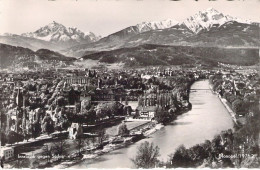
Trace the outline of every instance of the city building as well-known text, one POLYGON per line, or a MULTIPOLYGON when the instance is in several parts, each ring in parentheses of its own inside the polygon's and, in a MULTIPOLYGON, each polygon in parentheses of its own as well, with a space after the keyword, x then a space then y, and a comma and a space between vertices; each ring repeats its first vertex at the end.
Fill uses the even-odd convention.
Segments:
POLYGON ((0 150, 0 157, 3 158, 4 156, 4 160, 9 160, 13 158, 14 156, 14 148, 12 147, 1 147, 0 150))
POLYGON ((65 77, 63 80, 68 84, 84 84, 89 85, 90 83, 90 78, 88 77, 81 76, 78 76, 74 77, 65 77))

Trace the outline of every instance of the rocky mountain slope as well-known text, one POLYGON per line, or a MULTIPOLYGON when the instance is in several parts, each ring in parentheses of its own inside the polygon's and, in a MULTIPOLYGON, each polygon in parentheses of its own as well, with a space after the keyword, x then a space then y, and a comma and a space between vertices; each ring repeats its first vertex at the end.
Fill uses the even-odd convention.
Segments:
POLYGON ((65 54, 77 57, 98 51, 111 50, 128 47, 134 47, 143 44, 173 45, 212 47, 221 47, 242 48, 257 47, 260 45, 259 30, 259 24, 250 21, 237 18, 222 14, 214 9, 210 8, 200 12, 188 18, 184 21, 179 23, 175 22, 171 26, 160 29, 152 29, 142 32, 136 26, 127 28, 103 38, 96 42, 85 45, 80 45, 61 51, 65 54))
POLYGON ((42 49, 40 48, 45 48, 53 50, 60 50, 66 48, 67 48, 81 44, 86 44, 98 41, 101 37, 100 36, 96 36, 94 33, 90 32, 85 33, 74 27, 73 28, 67 27, 61 24, 54 21, 53 22, 43 27, 42 27, 34 32, 24 33, 20 35, 11 34, 7 33, 3 35, 0 36, 0 43, 3 43, 15 46, 20 46, 25 48, 29 48, 35 50, 42 49))
POLYGON ((241 23, 248 24, 252 24, 252 22, 248 20, 244 20, 239 18, 228 16, 230 15, 225 15, 222 13, 218 11, 213 8, 209 8, 203 11, 200 11, 194 15, 189 17, 185 21, 180 24, 183 25, 184 25, 190 30, 194 33, 197 34, 202 31, 208 31, 213 27, 219 27, 224 24, 231 21, 235 21, 241 23))
POLYGON ((134 26, 131 26, 114 33, 109 35, 106 37, 102 38, 98 41, 97 42, 86 45, 86 44, 79 45, 65 50, 60 51, 67 55, 71 55, 79 57, 89 52, 94 51, 107 50, 120 48, 129 38, 140 35, 142 33, 151 31, 156 30, 160 30, 169 28, 174 26, 178 24, 178 22, 174 20, 170 19, 169 19, 161 21, 143 22, 134 26))
POLYGON ((43 27, 42 27, 34 32, 32 32, 21 34, 21 36, 27 37, 34 38, 51 42, 60 42, 64 43, 66 42, 70 42, 87 43, 94 42, 100 39, 100 37, 96 36, 94 33, 90 32, 85 33, 74 27, 73 28, 69 27, 68 28, 63 25, 53 21, 53 22, 43 27))

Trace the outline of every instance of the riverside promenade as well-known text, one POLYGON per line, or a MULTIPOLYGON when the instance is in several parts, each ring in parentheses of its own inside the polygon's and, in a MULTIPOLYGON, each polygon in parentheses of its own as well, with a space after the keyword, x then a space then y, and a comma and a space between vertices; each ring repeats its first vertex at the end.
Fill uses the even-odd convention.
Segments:
POLYGON ((235 123, 238 124, 238 122, 236 116, 236 115, 232 110, 227 103, 227 100, 221 97, 220 95, 213 91, 212 85, 209 85, 210 88, 212 92, 216 94, 216 96, 217 94, 219 99, 225 107, 235 123))
POLYGON ((220 100, 223 104, 227 110, 228 112, 231 116, 235 123, 238 124, 238 122, 236 116, 236 115, 228 105, 227 102, 227 100, 218 95, 218 96, 220 100))

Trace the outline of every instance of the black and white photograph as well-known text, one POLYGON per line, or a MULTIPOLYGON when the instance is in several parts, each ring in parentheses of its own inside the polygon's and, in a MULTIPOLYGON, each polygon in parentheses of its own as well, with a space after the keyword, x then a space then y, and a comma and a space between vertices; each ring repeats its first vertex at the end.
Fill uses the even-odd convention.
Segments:
POLYGON ((1 129, 0 152, 1 169, 114 169, 118 168, 143 169, 208 168, 212 169, 227 168, 260 168, 260 0, 0 0, 0 125, 1 129))

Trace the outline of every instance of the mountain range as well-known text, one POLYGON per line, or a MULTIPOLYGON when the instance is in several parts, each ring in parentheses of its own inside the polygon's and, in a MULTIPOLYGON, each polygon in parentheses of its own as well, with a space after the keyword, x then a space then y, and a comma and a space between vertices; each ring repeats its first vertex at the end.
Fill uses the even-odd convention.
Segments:
POLYGON ((21 34, 21 36, 34 38, 51 42, 69 42, 69 41, 81 43, 87 43, 94 42, 100 39, 100 37, 96 36, 94 33, 90 32, 85 33, 74 27, 73 28, 69 27, 68 28, 63 25, 53 21, 53 22, 39 29, 34 32, 25 33, 21 34))
MULTIPOLYGON (((156 50, 166 49, 167 53, 160 52, 158 60, 154 59, 153 65, 157 64, 162 64, 163 59, 168 56, 176 56, 170 59, 172 64, 176 63, 190 61, 202 61, 201 56, 204 56, 203 61, 211 61, 205 63, 215 63, 219 61, 207 58, 206 54, 215 55, 207 50, 213 50, 220 61, 232 64, 251 64, 256 55, 260 44, 259 31, 259 23, 254 22, 226 15, 212 8, 199 12, 181 22, 170 19, 158 21, 145 22, 132 26, 126 28, 102 38, 91 32, 84 33, 76 28, 68 28, 56 22, 55 21, 33 32, 21 34, 22 35, 6 34, 0 36, 0 42, 14 46, 18 46, 31 49, 36 53, 40 49, 47 49, 64 56, 70 56, 78 58, 82 61, 87 59, 98 60, 106 63, 121 62, 125 63, 129 62, 129 56, 131 56, 136 65, 148 65, 141 62, 143 59, 138 60, 135 55, 139 55, 140 57, 149 56, 148 53, 157 54, 144 47, 152 45, 156 50), (183 52, 174 54, 168 52, 177 52, 176 48, 184 50, 194 51, 195 55, 183 52), (249 54, 252 55, 249 63, 245 60, 249 54), (230 53, 238 54, 239 59, 230 53), (236 63, 235 58, 240 61, 236 63), (188 56, 194 57, 187 59, 188 56), (132 55, 129 50, 133 51, 132 55), (245 59, 242 58, 244 54, 245 59)), ((151 59, 155 57, 153 54, 151 59)))
POLYGON ((213 8, 208 8, 208 9, 204 11, 200 11, 194 15, 188 18, 183 22, 180 24, 185 26, 194 33, 197 34, 201 32, 202 31, 208 31, 213 27, 219 27, 224 24, 231 21, 235 21, 241 23, 247 24, 251 24, 253 23, 249 20, 245 20, 227 15, 223 15, 225 14, 219 12, 213 8))
POLYGON ((20 35, 6 33, 0 36, 0 42, 12 45, 19 46, 36 50, 43 48, 45 48, 53 50, 59 50, 71 47, 77 45, 82 44, 86 44, 91 43, 97 41, 101 38, 100 36, 96 36, 95 34, 91 32, 87 32, 85 33, 74 27, 66 27, 63 25, 54 21, 53 22, 45 26, 40 28, 34 32, 24 33, 20 35))
POLYGON ((212 8, 209 8, 194 15, 181 22, 174 21, 167 27, 162 28, 158 27, 150 27, 144 31, 140 31, 138 25, 129 27, 126 28, 103 38, 96 42, 85 45, 85 44, 72 47, 61 51, 64 54, 79 57, 87 54, 105 50, 107 51, 121 48, 132 47, 144 44, 173 45, 210 47, 237 47, 245 48, 250 47, 258 47, 260 43, 259 34, 259 23, 255 23, 248 20, 245 20, 223 14, 212 8))

